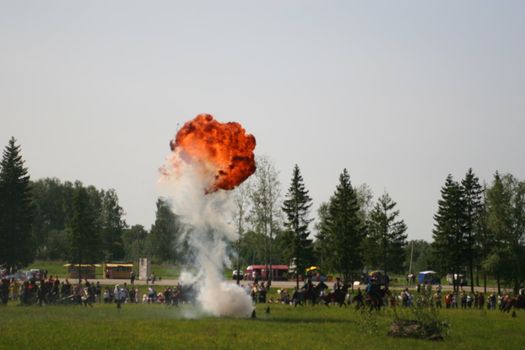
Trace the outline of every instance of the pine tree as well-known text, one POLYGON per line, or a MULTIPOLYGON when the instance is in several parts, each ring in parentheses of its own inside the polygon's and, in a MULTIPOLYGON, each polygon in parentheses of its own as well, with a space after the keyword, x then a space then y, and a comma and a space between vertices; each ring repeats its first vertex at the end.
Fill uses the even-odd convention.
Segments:
POLYGON ((362 244, 365 234, 365 226, 361 219, 359 212, 360 210, 356 194, 351 184, 349 174, 345 168, 339 179, 340 180, 335 192, 330 201, 326 232, 326 242, 329 253, 328 260, 330 268, 342 275, 345 282, 350 281, 352 276, 362 268, 362 244))
POLYGON ((4 265, 8 271, 24 266, 33 261, 34 255, 34 245, 31 227, 34 215, 34 208, 32 204, 32 199, 30 191, 30 177, 22 159, 20 146, 16 145, 16 140, 12 137, 9 141, 3 153, 3 157, 0 166, 0 265, 4 265))
POLYGON ((286 216, 285 225, 288 234, 287 245, 287 250, 289 258, 295 260, 296 272, 296 280, 297 288, 299 288, 299 272, 305 271, 311 261, 313 253, 312 241, 309 237, 310 232, 308 227, 312 219, 308 217, 310 208, 312 204, 312 200, 309 196, 304 184, 303 179, 300 173, 299 166, 295 165, 290 186, 283 205, 282 209, 286 216))
MULTIPOLYGON (((439 266, 442 273, 445 272, 451 273, 455 276, 465 264, 465 243, 464 239, 465 233, 465 206, 461 186, 448 174, 445 184, 441 191, 442 198, 438 201, 438 212, 434 215, 435 225, 433 232, 434 241, 432 244, 435 254, 436 262, 439 266)), ((454 288, 458 287, 454 277, 454 288)))
POLYGON ((323 268, 328 265, 328 257, 330 254, 329 249, 330 245, 329 238, 329 220, 330 222, 329 213, 329 202, 324 202, 320 204, 317 212, 318 214, 318 220, 315 225, 315 228, 317 232, 315 241, 313 242, 314 248, 314 252, 316 259, 316 263, 323 268))
POLYGON ((482 205, 479 211, 479 218, 477 222, 476 231, 477 232, 476 243, 478 247, 478 268, 482 270, 483 276, 484 293, 488 292, 487 291, 487 274, 488 270, 486 264, 486 262, 490 255, 493 248, 494 248, 496 240, 495 236, 492 230, 489 228, 488 224, 487 191, 485 185, 483 188, 483 196, 482 205))
POLYGON ((394 210, 396 204, 386 192, 379 199, 371 212, 368 224, 368 236, 367 240, 371 241, 373 244, 365 254, 372 254, 377 256, 376 260, 379 266, 383 268, 385 274, 391 271, 396 272, 402 271, 403 263, 405 259, 404 252, 407 236, 405 233, 407 229, 406 225, 403 220, 398 220, 399 210, 394 210))
POLYGON ((478 230, 480 226, 479 222, 481 218, 483 203, 483 189, 479 182, 479 180, 470 168, 461 183, 464 204, 465 218, 464 234, 465 248, 464 252, 469 271, 471 288, 471 292, 474 293, 474 264, 477 257, 478 248, 477 244, 480 234, 478 230))

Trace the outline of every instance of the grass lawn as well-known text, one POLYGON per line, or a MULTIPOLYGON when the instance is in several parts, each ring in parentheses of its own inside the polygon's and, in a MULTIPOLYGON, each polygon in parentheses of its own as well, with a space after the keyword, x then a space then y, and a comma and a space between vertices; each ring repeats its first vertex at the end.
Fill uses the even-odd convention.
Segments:
POLYGON ((264 312, 266 305, 257 305, 257 319, 240 319, 204 317, 187 319, 184 315, 195 315, 196 309, 190 306, 175 308, 162 305, 124 305, 120 311, 113 305, 95 305, 93 309, 75 306, 20 307, 12 304, 6 307, 0 307, 0 349, 160 349, 360 349, 520 349, 525 342, 525 311, 518 312, 517 319, 498 312, 483 313, 479 311, 443 310, 442 315, 451 325, 450 333, 443 342, 393 338, 386 336, 391 317, 390 311, 384 311, 375 316, 373 322, 378 326, 375 333, 368 332, 368 326, 372 324, 351 308, 299 307, 295 308, 284 305, 272 305, 270 315, 264 312))

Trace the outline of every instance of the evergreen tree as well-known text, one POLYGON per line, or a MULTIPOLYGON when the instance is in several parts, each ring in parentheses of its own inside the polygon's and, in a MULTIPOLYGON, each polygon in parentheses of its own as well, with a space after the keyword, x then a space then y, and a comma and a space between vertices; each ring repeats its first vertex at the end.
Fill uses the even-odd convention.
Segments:
POLYGON ((330 244, 329 239, 330 238, 329 233, 329 202, 324 202, 319 205, 318 212, 318 219, 315 225, 316 233, 315 240, 313 243, 313 247, 316 259, 316 264, 320 266, 324 269, 328 264, 329 248, 330 244))
POLYGON ((483 277, 484 293, 488 292, 487 291, 487 274, 490 269, 487 269, 487 265, 486 262, 490 255, 493 248, 494 248, 496 240, 495 236, 493 232, 488 225, 488 212, 487 203, 488 203, 486 186, 484 186, 483 191, 483 199, 482 204, 480 208, 479 215, 479 219, 477 222, 477 226, 476 230, 477 234, 478 255, 478 269, 481 269, 483 273, 483 277))
POLYGON ((126 227, 126 223, 122 217, 124 213, 122 207, 119 205, 117 193, 112 189, 101 193, 102 197, 102 213, 101 224, 102 228, 101 232, 102 236, 102 247, 105 259, 109 261, 122 260, 125 254, 122 238, 123 231, 126 227))
POLYGON ((157 202, 156 218, 155 222, 150 231, 150 252, 157 261, 158 262, 163 262, 168 261, 172 262, 176 261, 176 247, 178 232, 180 228, 180 225, 176 216, 172 211, 169 203, 161 198, 159 198, 157 202))
POLYGON ((26 265, 33 261, 34 257, 34 245, 31 228, 34 212, 30 190, 30 178, 22 160, 20 146, 16 145, 16 140, 11 138, 3 153, 2 161, 0 164, 0 265, 3 265, 9 271, 26 265))
MULTIPOLYGON (((438 201, 438 212, 434 215, 435 225, 433 232, 434 241, 432 244, 434 250, 436 262, 439 268, 442 273, 452 273, 453 276, 461 271, 462 267, 465 266, 465 243, 464 239, 465 235, 465 206, 461 186, 453 180, 452 176, 448 174, 445 184, 441 191, 442 198, 438 201)), ((454 276, 454 289, 458 287, 454 276)))
POLYGON ((461 183, 464 204, 465 218, 464 233, 465 235, 464 240, 465 242, 464 253, 470 276, 471 292, 474 293, 474 265, 477 258, 478 248, 478 244, 480 234, 479 230, 483 204, 483 187, 479 184, 479 180, 474 174, 471 167, 470 168, 461 183))
MULTIPOLYGON (((69 225, 69 235, 68 235, 70 258, 70 262, 79 266, 79 272, 81 271, 81 265, 88 263, 96 263, 102 257, 101 250, 101 241, 98 229, 97 216, 97 207, 90 197, 90 192, 77 181, 72 200, 72 216, 69 225)), ((79 283, 82 277, 79 273, 79 283)))
POLYGON ((282 209, 286 216, 285 224, 287 235, 287 247, 288 257, 295 262, 296 270, 296 280, 297 288, 299 288, 299 272, 303 272, 311 262, 313 251, 312 240, 308 238, 310 233, 308 227, 312 219, 308 218, 310 208, 312 204, 312 200, 309 196, 302 179, 299 168, 296 164, 293 171, 291 184, 285 199, 282 209))
POLYGON ((332 270, 340 273, 345 281, 350 281, 353 274, 359 272, 363 266, 362 251, 361 247, 365 234, 365 226, 361 219, 359 212, 360 210, 356 194, 351 185, 350 176, 345 168, 339 179, 340 180, 335 192, 330 201, 326 225, 325 240, 329 254, 327 258, 329 266, 332 270))
POLYGON ((372 211, 370 213, 367 227, 368 231, 367 241, 369 241, 368 250, 365 251, 365 255, 372 256, 370 260, 375 261, 376 266, 383 268, 385 275, 389 272, 403 272, 403 263, 405 259, 405 248, 407 236, 405 233, 407 228, 403 220, 398 220, 399 210, 394 210, 396 204, 386 192, 378 200, 372 211))

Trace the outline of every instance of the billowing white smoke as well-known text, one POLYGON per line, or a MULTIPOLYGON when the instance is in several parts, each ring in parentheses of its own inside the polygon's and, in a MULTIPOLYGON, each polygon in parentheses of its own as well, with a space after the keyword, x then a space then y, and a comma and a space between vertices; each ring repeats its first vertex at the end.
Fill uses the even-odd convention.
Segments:
MULTIPOLYGON (((189 244, 195 257, 194 263, 198 272, 194 274, 187 272, 181 274, 181 283, 195 283, 198 289, 197 301, 205 312, 218 316, 249 317, 254 309, 250 297, 243 288, 231 283, 224 281, 223 274, 224 266, 229 266, 230 262, 227 253, 227 243, 237 240, 238 236, 233 227, 227 223, 233 212, 233 206, 230 192, 221 190, 213 193, 205 194, 204 188, 208 188, 213 179, 209 177, 210 172, 204 170, 201 164, 194 164, 172 159, 169 164, 177 163, 177 169, 171 172, 168 167, 162 182, 167 191, 172 204, 172 209, 181 219, 188 228, 185 238, 189 244)), ((171 157, 178 157, 176 152, 171 157)))

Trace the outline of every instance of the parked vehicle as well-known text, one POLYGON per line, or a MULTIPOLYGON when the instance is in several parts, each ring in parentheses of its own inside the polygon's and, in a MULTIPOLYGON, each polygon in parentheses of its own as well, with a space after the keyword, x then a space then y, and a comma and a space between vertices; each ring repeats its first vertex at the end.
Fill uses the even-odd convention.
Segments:
POLYGON ((426 283, 433 284, 440 284, 441 280, 438 275, 437 272, 430 270, 426 271, 419 272, 418 277, 418 283, 421 284, 428 284, 426 283))
POLYGON ((455 278, 457 285, 464 286, 468 285, 468 281, 464 274, 461 274, 456 273, 452 274, 447 274, 446 277, 447 283, 451 285, 453 284, 455 278))
POLYGON ((232 273, 232 278, 233 280, 237 280, 238 275, 240 280, 244 279, 244 275, 242 271, 240 270, 233 270, 232 273))

